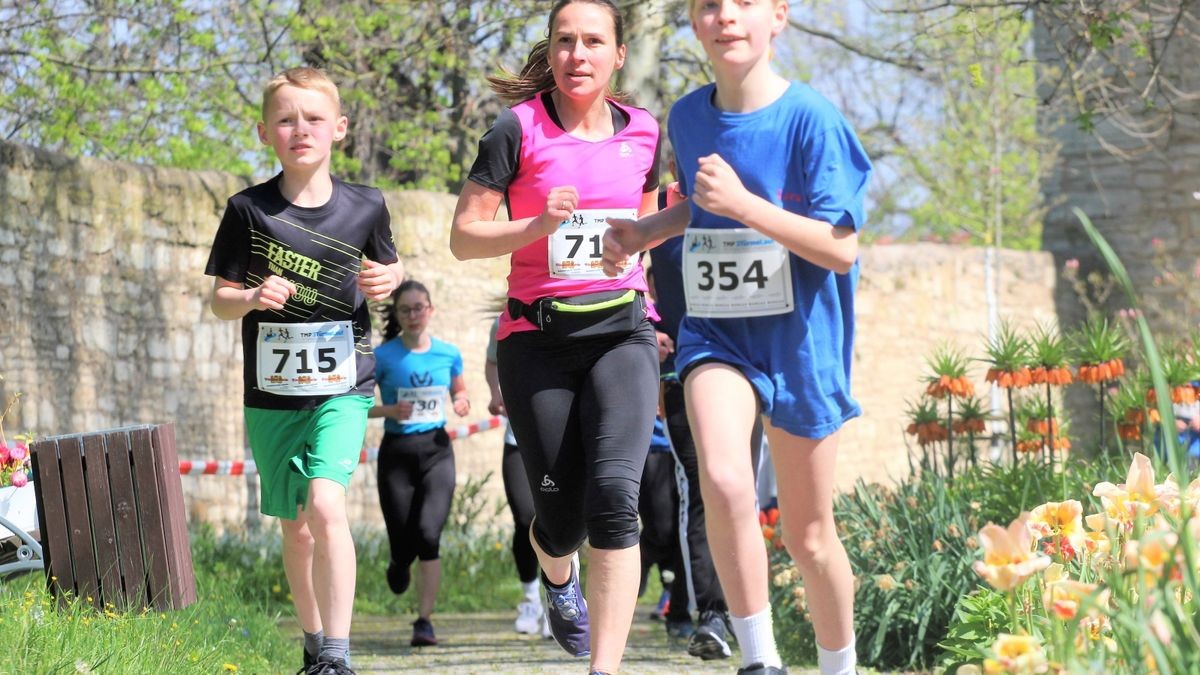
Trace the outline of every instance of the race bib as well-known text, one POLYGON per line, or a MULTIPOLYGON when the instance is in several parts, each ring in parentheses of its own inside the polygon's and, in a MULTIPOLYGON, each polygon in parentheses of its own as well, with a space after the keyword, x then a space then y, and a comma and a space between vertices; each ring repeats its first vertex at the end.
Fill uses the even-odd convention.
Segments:
POLYGON ((405 420, 400 420, 401 424, 414 424, 441 423, 445 422, 444 402, 447 389, 443 386, 429 386, 431 387, 397 388, 397 401, 407 401, 413 404, 412 412, 409 418, 405 420))
MULTIPOLYGON (((607 279, 602 267, 602 238, 607 227, 606 218, 637 219, 637 209, 582 209, 574 211, 569 219, 563 221, 556 232, 548 237, 548 251, 549 273, 551 277, 563 279, 607 279)), ((636 256, 629 256, 624 269, 629 270, 636 260, 636 256)))
POLYGON ((259 325, 257 344, 257 386, 262 391, 283 396, 308 396, 342 394, 355 386, 357 379, 354 336, 351 321, 307 323, 263 323, 259 325))
POLYGON ((795 308, 788 251, 782 245, 752 229, 690 229, 685 230, 683 246, 683 276, 688 315, 707 318, 755 317, 788 313, 795 308))

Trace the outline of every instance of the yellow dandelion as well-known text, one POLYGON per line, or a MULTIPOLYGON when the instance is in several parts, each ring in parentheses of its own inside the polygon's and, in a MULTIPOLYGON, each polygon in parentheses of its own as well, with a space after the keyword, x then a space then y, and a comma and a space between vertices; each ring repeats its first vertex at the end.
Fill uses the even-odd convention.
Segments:
POLYGON ((280 584, 274 584, 272 588, 272 592, 275 593, 280 593, 282 592, 282 588, 280 584))
POLYGON ((235 673, 239 671, 239 669, 237 665, 229 663, 223 663, 222 670, 226 672, 233 672, 235 673))

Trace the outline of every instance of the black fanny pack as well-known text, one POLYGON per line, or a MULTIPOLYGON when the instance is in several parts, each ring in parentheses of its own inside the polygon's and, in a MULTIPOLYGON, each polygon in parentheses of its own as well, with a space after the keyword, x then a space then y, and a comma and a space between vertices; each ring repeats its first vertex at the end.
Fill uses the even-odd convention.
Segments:
POLYGON ((512 319, 524 317, 545 334, 562 338, 587 338, 630 332, 637 328, 645 318, 645 300, 642 293, 631 289, 623 289, 588 294, 566 298, 546 297, 527 304, 512 298, 508 299, 508 313, 512 319))

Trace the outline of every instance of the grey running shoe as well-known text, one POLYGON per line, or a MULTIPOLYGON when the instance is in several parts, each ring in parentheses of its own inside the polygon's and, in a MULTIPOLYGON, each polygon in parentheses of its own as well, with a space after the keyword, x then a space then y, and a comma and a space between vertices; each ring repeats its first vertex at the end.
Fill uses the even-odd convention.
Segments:
POLYGON ((438 644, 431 621, 425 618, 419 617, 413 624, 412 636, 410 642, 411 646, 433 646, 438 644))
POLYGON ((707 610, 701 613, 699 624, 690 639, 688 645, 688 653, 704 660, 724 659, 730 657, 729 632, 724 613, 711 610, 707 610))
POLYGON ((590 656, 590 635, 588 611, 579 581, 578 557, 572 561, 571 576, 566 586, 560 589, 551 588, 543 574, 542 581, 545 590, 547 618, 553 637, 566 652, 576 657, 590 656))

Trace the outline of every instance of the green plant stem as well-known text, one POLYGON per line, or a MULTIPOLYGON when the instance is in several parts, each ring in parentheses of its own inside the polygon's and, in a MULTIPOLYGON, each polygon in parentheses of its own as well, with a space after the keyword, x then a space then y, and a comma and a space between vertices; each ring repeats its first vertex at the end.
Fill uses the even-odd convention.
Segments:
POLYGON ((947 479, 953 479, 954 459, 953 438, 953 424, 952 426, 953 402, 954 396, 952 394, 947 397, 948 402, 947 421, 947 455, 946 459, 947 479))
POLYGON ((1046 446, 1048 462, 1051 466, 1054 462, 1054 450, 1053 446, 1054 434, 1054 423, 1055 419, 1052 398, 1052 390, 1051 385, 1048 380, 1048 373, 1047 375, 1046 389, 1047 397, 1047 427, 1046 446))
POLYGON ((1016 467, 1018 463, 1017 434, 1015 424, 1015 411, 1013 403, 1013 390, 1011 386, 1007 390, 1009 421, 1010 435, 1013 458, 1013 466, 1016 467))
POLYGON ((976 449, 975 445, 974 432, 970 431, 968 435, 969 446, 968 447, 970 467, 975 468, 976 466, 976 449))
POLYGON ((1099 444, 1099 449, 1102 454, 1107 454, 1105 443, 1105 381, 1101 380, 1098 385, 1099 391, 1100 413, 1099 444))

